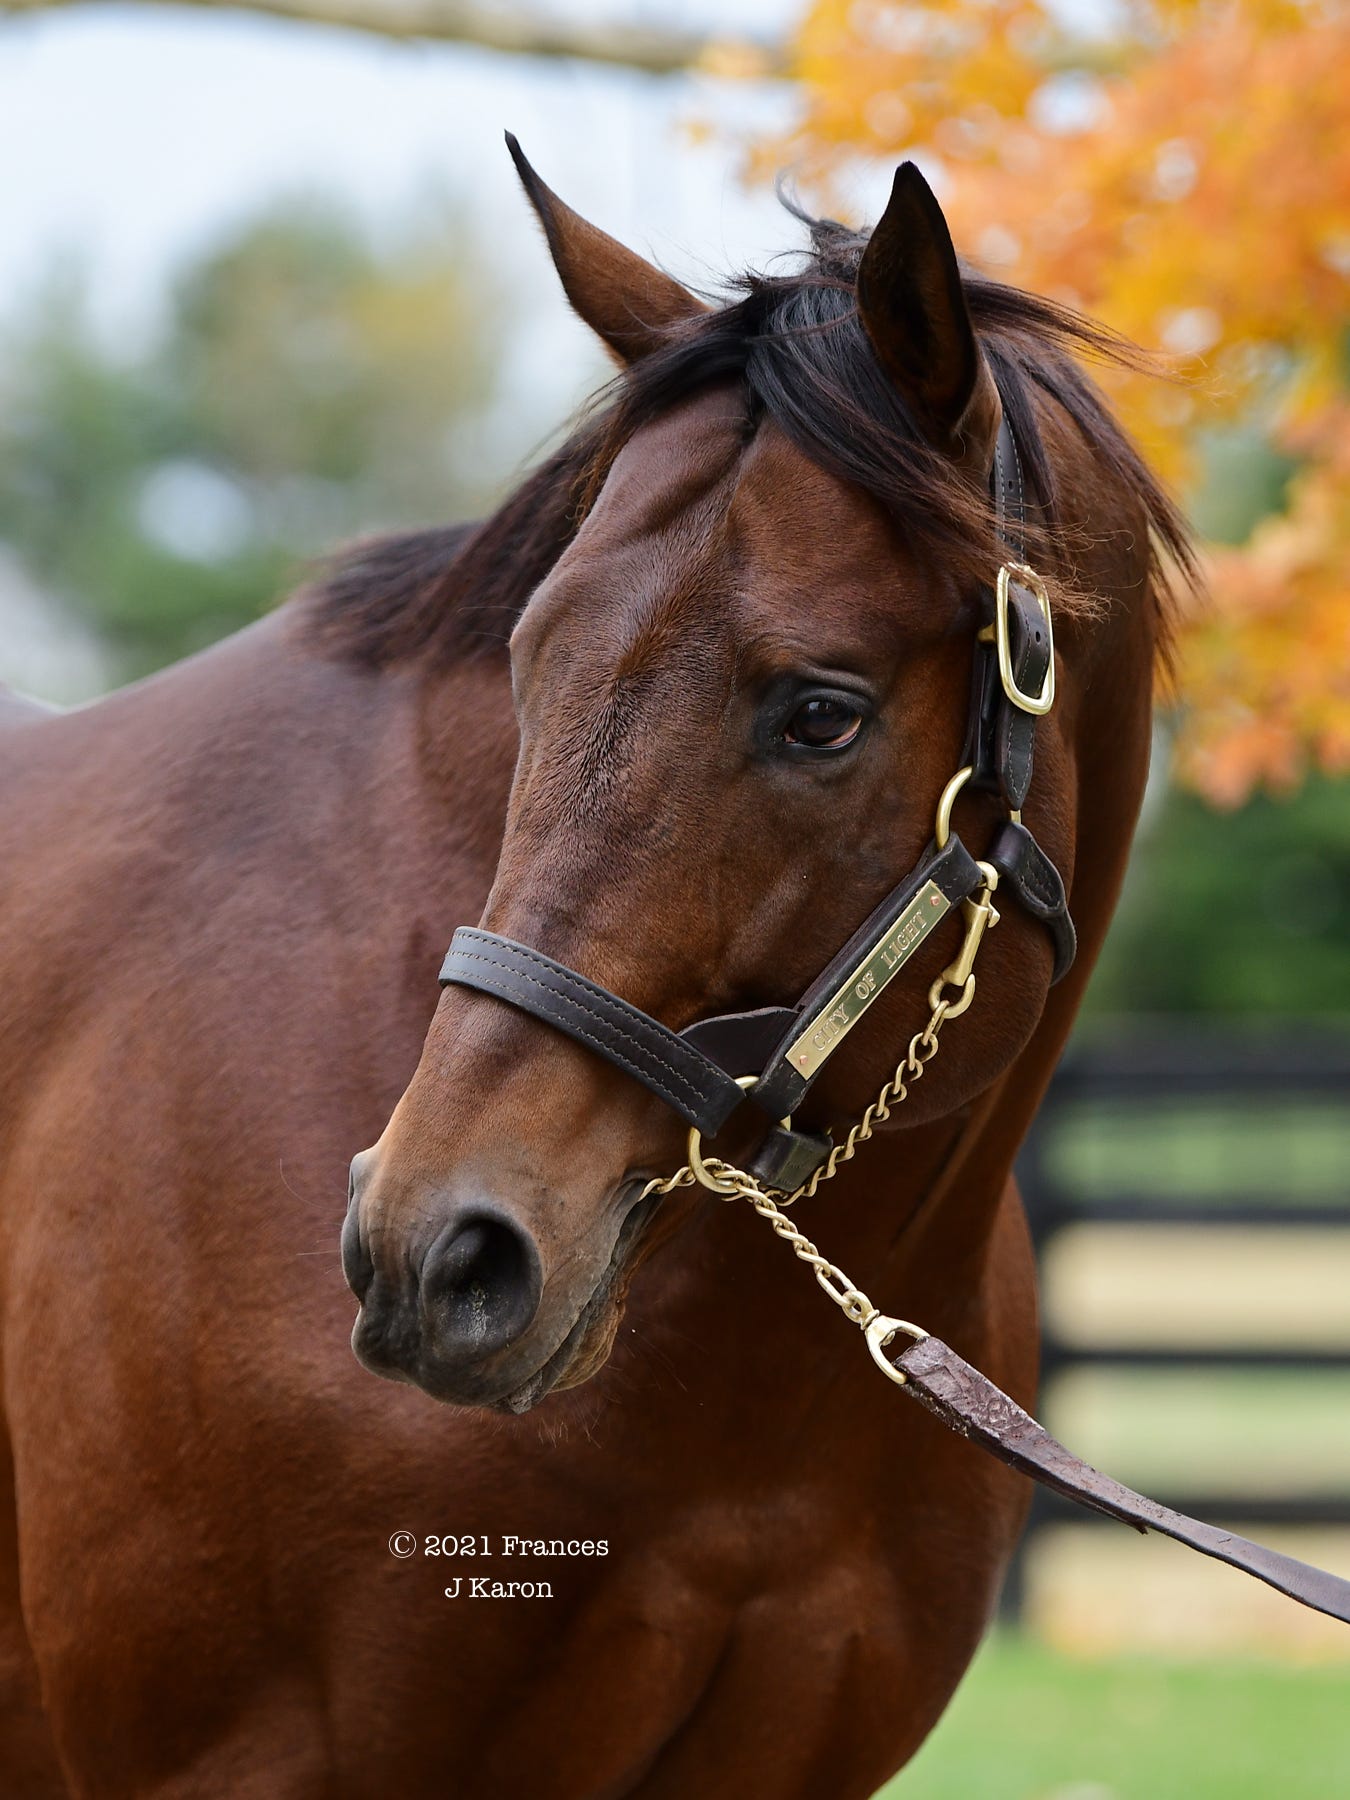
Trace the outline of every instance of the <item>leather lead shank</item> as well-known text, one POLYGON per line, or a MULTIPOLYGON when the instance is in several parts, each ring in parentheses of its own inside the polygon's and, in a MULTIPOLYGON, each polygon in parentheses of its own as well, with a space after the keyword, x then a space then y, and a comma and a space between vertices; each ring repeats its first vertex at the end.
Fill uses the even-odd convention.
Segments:
POLYGON ((1176 1512, 1128 1488, 1072 1454, 1005 1393, 939 1339, 928 1335, 906 1349, 893 1363, 905 1377, 904 1389, 948 1427, 1025 1475, 1075 1501, 1144 1532, 1155 1531, 1263 1581, 1290 1598, 1343 1622, 1350 1623, 1350 1581, 1271 1549, 1176 1512))

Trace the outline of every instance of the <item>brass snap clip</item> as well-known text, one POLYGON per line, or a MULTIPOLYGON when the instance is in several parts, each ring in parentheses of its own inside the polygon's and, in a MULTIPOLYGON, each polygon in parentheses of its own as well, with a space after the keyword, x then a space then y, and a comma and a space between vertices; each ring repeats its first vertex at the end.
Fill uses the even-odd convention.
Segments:
POLYGON ((943 971, 930 988, 929 1003, 935 1010, 940 1003, 944 986, 962 989, 959 999, 947 1005, 945 1018, 958 1017, 967 1010, 974 997, 975 979, 973 967, 986 931, 999 923, 1001 915, 993 905, 991 897, 999 882, 999 871, 991 864, 981 861, 976 864, 984 880, 976 894, 963 902, 962 910, 966 928, 963 942, 957 957, 943 971))
POLYGON ((930 1334, 910 1322, 877 1313, 864 1328, 869 1351, 875 1363, 887 1377, 898 1385, 906 1385, 908 1377, 898 1369, 885 1352, 898 1331, 906 1333, 917 1343, 930 1334))

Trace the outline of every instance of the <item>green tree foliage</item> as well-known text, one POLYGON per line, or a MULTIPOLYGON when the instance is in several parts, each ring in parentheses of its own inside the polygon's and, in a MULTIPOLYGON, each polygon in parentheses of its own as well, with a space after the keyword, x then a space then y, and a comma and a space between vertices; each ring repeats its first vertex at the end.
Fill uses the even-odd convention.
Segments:
MULTIPOLYGON (((1088 1008, 1100 1014, 1346 1015, 1350 1010, 1350 780, 1311 776, 1300 790, 1277 798, 1260 792, 1232 810, 1216 812, 1192 794, 1172 787, 1138 838, 1121 904, 1088 996, 1088 1008)), ((1260 518, 1281 507, 1294 464, 1258 428, 1238 425, 1204 435, 1203 479, 1192 501, 1192 513, 1203 536, 1215 543, 1243 544, 1260 518)))
POLYGON ((186 269, 173 288, 160 331, 135 354, 122 354, 94 325, 85 281, 68 269, 56 273, 0 336, 0 532, 38 581, 95 624, 128 676, 169 662, 256 617, 303 572, 306 560, 365 530, 466 517, 485 501, 483 432, 500 362, 501 299, 455 221, 438 212, 385 249, 335 207, 291 202, 253 219, 186 269))
POLYGON ((1190 793, 1170 791, 1161 814, 1136 847, 1122 903, 1090 993, 1094 1010, 1107 1013, 1342 1014, 1350 1008, 1350 783, 1311 777, 1299 794, 1284 801, 1258 795, 1234 813, 1217 813, 1190 793))

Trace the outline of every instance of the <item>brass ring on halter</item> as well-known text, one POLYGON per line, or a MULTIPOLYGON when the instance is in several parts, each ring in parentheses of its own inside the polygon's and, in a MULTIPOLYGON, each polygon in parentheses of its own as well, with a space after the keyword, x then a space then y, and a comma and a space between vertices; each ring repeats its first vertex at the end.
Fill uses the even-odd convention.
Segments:
MULTIPOLYGON (((702 1135, 697 1127, 691 1127, 688 1135, 687 1148, 688 1165, 698 1182, 710 1191, 724 1197, 731 1197, 740 1191, 736 1185, 718 1177, 709 1169, 702 1155, 702 1135)), ((735 1078, 738 1086, 745 1090, 753 1088, 760 1078, 757 1074, 735 1078)), ((791 1114, 778 1122, 785 1129, 791 1129, 791 1114)))
POLYGON ((698 1182, 711 1192, 723 1197, 731 1197, 737 1193, 737 1188, 714 1175, 708 1168, 701 1154, 701 1134, 695 1126, 690 1128, 687 1150, 688 1166, 698 1182))
POLYGON ((939 850, 944 849, 949 841, 951 814, 956 797, 975 772, 972 765, 958 770, 945 786, 938 803, 934 833, 936 845, 939 850))

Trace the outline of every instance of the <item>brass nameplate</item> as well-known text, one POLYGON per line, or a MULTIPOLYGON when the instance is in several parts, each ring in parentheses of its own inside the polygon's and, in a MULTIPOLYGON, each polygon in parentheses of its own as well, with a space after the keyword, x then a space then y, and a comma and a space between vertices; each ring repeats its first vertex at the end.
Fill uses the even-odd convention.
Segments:
POLYGON ((787 1059, 802 1075, 813 1076, 935 926, 951 908, 951 903, 931 879, 830 999, 804 1027, 787 1051, 787 1059))

